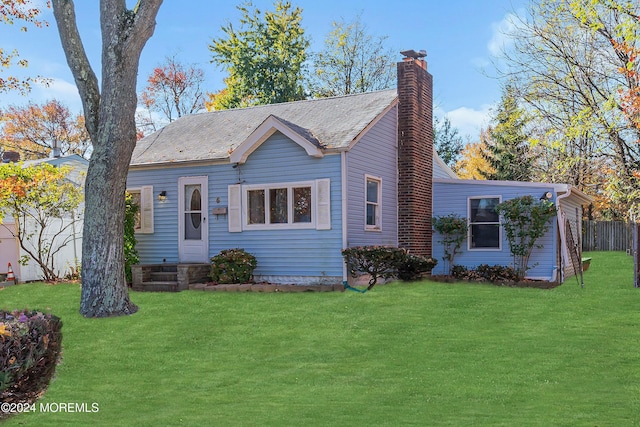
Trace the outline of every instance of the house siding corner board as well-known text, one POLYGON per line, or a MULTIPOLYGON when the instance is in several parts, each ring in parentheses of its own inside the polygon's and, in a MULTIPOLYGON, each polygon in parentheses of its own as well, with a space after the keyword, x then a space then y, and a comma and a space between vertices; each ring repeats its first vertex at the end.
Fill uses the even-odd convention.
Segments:
MULTIPOLYGON (((454 183, 434 182, 434 191, 433 216, 444 216, 454 213, 464 218, 468 218, 468 199, 472 197, 491 196, 499 196, 504 201, 526 195, 540 197, 544 192, 549 191, 555 194, 553 188, 543 186, 495 185, 488 181, 479 181, 475 183, 454 183)), ((535 243, 544 246, 540 248, 534 248, 529 264, 532 268, 528 272, 528 277, 548 280, 552 278, 554 271, 558 267, 556 258, 558 234, 556 218, 553 218, 549 232, 535 243)), ((512 266, 513 260, 505 234, 502 230, 501 250, 468 250, 468 238, 463 243, 460 252, 454 259, 454 264, 474 268, 481 264, 512 266)), ((447 274, 442 258, 444 254, 443 245, 439 242, 442 236, 434 231, 433 238, 433 257, 438 260, 438 264, 433 270, 432 274, 447 274)))
POLYGON ((398 220, 397 199, 397 162, 396 158, 397 148, 397 107, 394 107, 378 121, 346 155, 347 183, 347 246, 381 245, 398 246, 397 233, 398 220), (381 182, 381 225, 380 230, 373 231, 365 230, 365 176, 379 178, 381 182))
POLYGON ((279 276, 285 281, 291 277, 307 277, 306 283, 327 282, 342 283, 341 228, 341 194, 340 155, 326 155, 322 158, 312 158, 299 146, 277 131, 247 158, 247 162, 234 168, 232 164, 159 169, 135 169, 129 172, 128 187, 132 188, 144 185, 154 185, 154 234, 137 234, 140 263, 178 262, 178 178, 185 176, 208 176, 208 205, 209 255, 214 256, 223 249, 242 248, 257 257, 258 264, 254 273, 258 281, 264 276, 275 282, 279 276), (330 178, 331 230, 299 229, 244 230, 240 232, 229 232, 228 215, 214 215, 213 208, 229 207, 228 186, 240 183, 247 185, 283 183, 309 181, 330 178), (161 203, 156 196, 163 190, 167 191, 167 199, 161 203))
MULTIPOLYGON (((571 229, 574 243, 577 244, 581 255, 582 251, 581 249, 582 237, 582 206, 579 201, 571 197, 561 199, 560 203, 560 207, 565 219, 569 222, 571 229)), ((564 260, 564 278, 566 279, 573 276, 577 273, 574 268, 573 264, 570 259, 564 260)), ((565 252, 567 256, 570 256, 569 252, 565 252)), ((559 224, 559 226, 566 226, 563 224, 559 224)), ((568 239, 566 244, 568 245, 568 239)))

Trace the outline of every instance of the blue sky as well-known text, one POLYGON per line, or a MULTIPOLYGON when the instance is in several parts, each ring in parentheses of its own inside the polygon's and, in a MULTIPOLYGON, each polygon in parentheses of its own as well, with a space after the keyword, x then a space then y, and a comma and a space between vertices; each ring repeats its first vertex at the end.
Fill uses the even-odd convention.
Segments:
MULTIPOLYGON (((378 36, 388 36, 387 45, 397 51, 408 49, 426 50, 429 71, 434 76, 434 99, 437 116, 447 115, 462 134, 476 140, 481 127, 486 126, 490 109, 500 98, 499 82, 494 78, 495 72, 492 64, 500 48, 508 44, 503 31, 509 27, 509 17, 515 13, 523 15, 527 0, 397 0, 393 1, 349 0, 298 0, 291 3, 303 9, 303 28, 312 42, 311 51, 320 50, 334 20, 352 21, 359 14, 369 33, 378 36)), ((205 89, 213 93, 223 88, 224 72, 210 63, 210 53, 207 47, 211 39, 222 35, 221 26, 228 22, 237 23, 241 15, 236 6, 241 1, 199 0, 182 1, 165 0, 158 15, 155 33, 143 51, 139 72, 139 90, 143 89, 145 77, 168 56, 174 55, 183 63, 196 65, 204 70, 207 78, 205 89)), ((54 98, 63 102, 75 113, 81 113, 81 104, 62 51, 52 14, 49 10, 45 16, 51 25, 45 29, 33 29, 25 33, 6 25, 0 25, 0 41, 5 49, 17 48, 30 63, 29 72, 54 79, 50 88, 36 87, 27 99, 16 95, 0 94, 0 108, 13 104, 22 105, 30 101, 41 103, 54 98)), ((100 68, 100 39, 97 0, 75 0, 80 30, 90 60, 98 75, 100 68)), ((254 0, 253 4, 262 9, 272 9, 273 1, 254 0)), ((126 0, 131 7, 136 1, 126 0)))

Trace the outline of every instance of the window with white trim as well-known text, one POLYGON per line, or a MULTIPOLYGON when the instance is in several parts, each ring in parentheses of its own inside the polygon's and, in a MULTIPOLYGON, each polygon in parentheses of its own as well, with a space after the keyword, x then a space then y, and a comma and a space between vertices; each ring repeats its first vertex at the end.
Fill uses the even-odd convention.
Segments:
POLYGON ((365 230, 377 231, 381 231, 381 215, 382 183, 380 178, 366 175, 365 178, 365 230))
POLYGON ((143 186, 138 188, 133 188, 127 189, 127 192, 132 195, 133 201, 139 208, 136 214, 134 227, 135 233, 146 234, 150 234, 154 232, 153 209, 153 186, 143 186))
POLYGON ((468 242, 470 250, 501 250, 501 231, 499 215, 494 208, 499 204, 501 200, 500 196, 483 196, 481 197, 470 197, 468 200, 469 216, 469 235, 468 242))
POLYGON ((330 229, 330 222, 329 179, 319 179, 321 180, 299 182, 257 185, 234 185, 229 187, 229 214, 235 217, 229 219, 229 231, 238 232, 244 230, 279 229, 313 228, 320 229, 330 229), (237 215, 241 215, 242 219, 241 224, 237 220, 237 215))

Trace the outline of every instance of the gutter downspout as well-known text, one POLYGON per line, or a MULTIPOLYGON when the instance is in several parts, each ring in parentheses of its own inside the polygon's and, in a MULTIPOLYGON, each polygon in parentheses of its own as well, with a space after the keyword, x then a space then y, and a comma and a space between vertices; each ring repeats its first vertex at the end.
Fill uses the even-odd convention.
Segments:
MULTIPOLYGON (((341 223, 342 233, 342 249, 347 249, 347 225, 348 221, 347 216, 348 209, 347 208, 347 166, 346 151, 343 151, 340 153, 341 157, 341 191, 342 213, 342 219, 341 223)), ((348 278, 347 267, 343 257, 343 284, 347 285, 348 278)))

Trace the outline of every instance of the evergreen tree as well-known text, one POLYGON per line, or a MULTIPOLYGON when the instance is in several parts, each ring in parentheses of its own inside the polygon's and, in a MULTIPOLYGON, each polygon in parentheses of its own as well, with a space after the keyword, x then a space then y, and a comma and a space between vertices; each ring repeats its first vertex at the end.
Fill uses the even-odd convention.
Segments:
POLYGON ((447 166, 452 167, 455 165, 459 158, 464 147, 463 139, 459 134, 458 129, 452 126, 449 118, 445 116, 441 121, 436 117, 434 121, 433 131, 435 148, 439 156, 447 166))
POLYGON ((528 138, 526 133, 527 117, 525 110, 519 107, 515 87, 508 85, 504 87, 500 103, 493 117, 494 124, 483 135, 483 141, 486 145, 484 156, 488 163, 494 171, 481 173, 486 179, 495 180, 530 181, 532 173, 533 157, 529 152, 528 138))

